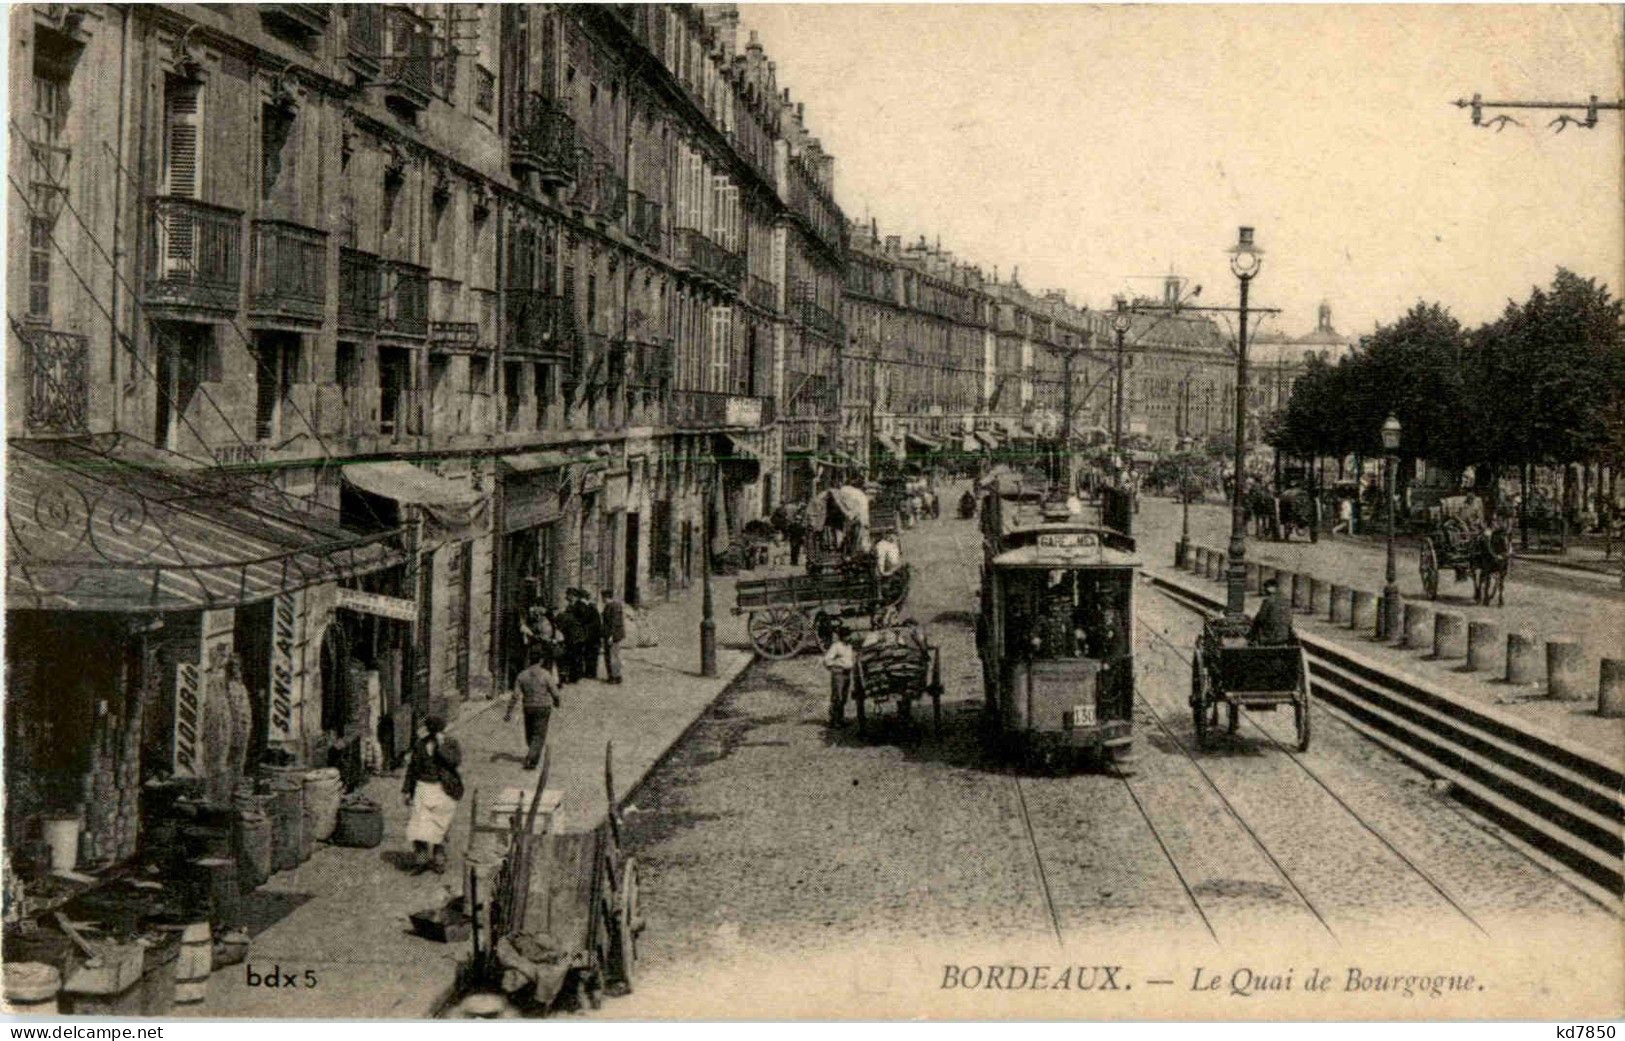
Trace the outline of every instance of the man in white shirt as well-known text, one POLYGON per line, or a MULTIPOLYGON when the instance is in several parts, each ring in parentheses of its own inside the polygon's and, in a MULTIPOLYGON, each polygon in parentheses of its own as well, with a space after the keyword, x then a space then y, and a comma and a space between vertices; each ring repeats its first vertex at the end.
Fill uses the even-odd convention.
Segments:
POLYGON ((878 540, 875 544, 876 563, 877 571, 880 577, 888 577, 896 573, 902 567, 901 550, 893 535, 887 534, 878 540))
POLYGON ((831 644, 824 656, 823 663, 830 673, 830 722, 832 726, 844 725, 844 711, 850 688, 852 673, 855 667, 855 652, 848 640, 848 632, 844 626, 839 625, 834 629, 831 644))

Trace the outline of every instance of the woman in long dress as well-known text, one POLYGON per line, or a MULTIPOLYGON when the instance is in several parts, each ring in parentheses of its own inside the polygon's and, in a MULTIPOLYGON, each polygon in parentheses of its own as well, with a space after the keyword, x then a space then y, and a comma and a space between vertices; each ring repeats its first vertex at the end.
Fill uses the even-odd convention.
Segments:
POLYGON ((442 734, 444 723, 440 717, 430 714, 420 724, 406 772, 403 791, 406 803, 411 809, 406 835, 413 847, 413 869, 416 874, 431 869, 443 874, 446 867, 445 841, 463 790, 460 774, 460 749, 455 740, 442 734))

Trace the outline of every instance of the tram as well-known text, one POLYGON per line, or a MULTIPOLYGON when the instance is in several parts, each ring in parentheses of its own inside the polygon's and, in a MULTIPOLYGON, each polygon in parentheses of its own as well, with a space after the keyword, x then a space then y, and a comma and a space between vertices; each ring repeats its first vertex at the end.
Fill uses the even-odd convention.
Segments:
POLYGON ((1037 504, 1025 495, 1002 496, 992 488, 983 501, 984 549, 977 641, 983 672, 985 737, 1002 752, 1052 767, 1088 756, 1101 762, 1120 763, 1131 751, 1134 690, 1134 596, 1139 562, 1131 535, 1104 525, 1088 511, 1072 511, 1063 500, 1037 504))

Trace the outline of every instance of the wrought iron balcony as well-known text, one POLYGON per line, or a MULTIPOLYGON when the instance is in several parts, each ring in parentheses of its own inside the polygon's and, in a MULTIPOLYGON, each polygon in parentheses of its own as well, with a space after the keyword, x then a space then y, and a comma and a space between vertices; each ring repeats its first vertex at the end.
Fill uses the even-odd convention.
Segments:
POLYGON ((516 107, 515 126, 509 137, 510 165, 517 169, 536 170, 543 182, 555 185, 570 183, 576 176, 577 137, 574 122, 561 106, 537 92, 532 91, 522 94, 516 107))
POLYGON ((839 343, 845 343, 845 325, 838 317, 811 298, 798 296, 791 301, 791 313, 808 330, 826 339, 839 343))
POLYGON ((425 337, 428 331, 428 294, 429 274, 427 268, 405 262, 386 260, 380 262, 381 299, 379 327, 380 334, 417 339, 425 337))
POLYGON ((625 214, 627 202, 626 184, 610 163, 599 160, 593 150, 587 147, 578 147, 576 158, 576 176, 571 202, 586 214, 607 221, 617 220, 625 214))
POLYGON ((255 220, 252 226, 250 313, 257 317, 285 320, 301 324, 320 325, 324 315, 326 298, 326 272, 327 232, 280 220, 255 220))
POLYGON ((710 429, 730 427, 754 429, 771 423, 773 414, 771 399, 763 397, 707 391, 681 389, 671 391, 668 420, 672 426, 688 429, 710 429))
POLYGON ((25 427, 30 435, 82 434, 88 431, 89 385, 89 342, 87 336, 17 323, 11 325, 23 345, 23 377, 26 386, 25 427))
POLYGON ((573 314, 567 300, 544 290, 511 288, 505 291, 506 353, 546 357, 562 361, 574 357, 578 344, 573 314))
POLYGON ((348 3, 342 7, 347 25, 347 59, 364 80, 376 76, 380 68, 380 56, 382 52, 382 16, 379 6, 366 3, 348 3))
POLYGON ((381 294, 381 272, 379 258, 371 254, 343 247, 340 252, 340 273, 338 315, 338 324, 341 329, 365 333, 374 331, 378 328, 381 294))
POLYGON ((471 320, 463 285, 460 281, 432 276, 429 285, 429 305, 428 336, 431 347, 436 349, 469 351, 477 348, 480 341, 480 327, 478 322, 471 320))
POLYGON ((776 288, 773 283, 754 275, 749 275, 747 283, 748 298, 751 303, 765 310, 772 311, 777 311, 776 288))
POLYGON ((743 254, 729 251, 695 229, 678 229, 675 235, 675 250, 678 261, 695 274, 712 282, 724 290, 738 292, 745 273, 745 259, 743 254))
POLYGON ((386 47, 379 78, 386 98, 419 110, 427 107, 432 97, 432 36, 430 23, 405 6, 396 5, 388 8, 385 15, 386 47))
POLYGON ((261 17, 272 29, 304 36, 318 36, 325 32, 329 22, 328 4, 266 4, 260 8, 261 17))
POLYGON ((150 307, 170 307, 230 313, 238 310, 242 273, 241 237, 243 212, 187 198, 164 196, 150 198, 149 236, 145 268, 144 302, 150 307))

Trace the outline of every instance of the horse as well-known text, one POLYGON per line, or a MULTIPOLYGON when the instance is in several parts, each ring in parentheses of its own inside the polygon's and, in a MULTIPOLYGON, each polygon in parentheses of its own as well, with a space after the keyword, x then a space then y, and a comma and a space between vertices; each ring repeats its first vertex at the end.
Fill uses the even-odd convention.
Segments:
POLYGON ((1473 540, 1470 553, 1470 567, 1474 590, 1474 602, 1488 606, 1493 598, 1498 606, 1504 606, 1504 590, 1512 553, 1511 540, 1505 530, 1498 526, 1491 526, 1481 530, 1473 540))
POLYGON ((1261 484, 1253 483, 1246 487, 1243 494, 1243 510, 1246 517, 1251 523, 1254 537, 1262 539, 1280 540, 1281 536, 1281 525, 1276 498, 1261 484))
POLYGON ((1291 488, 1275 498, 1280 537, 1288 541, 1300 530, 1313 542, 1318 540, 1317 522, 1318 504, 1310 492, 1303 488, 1291 488))

